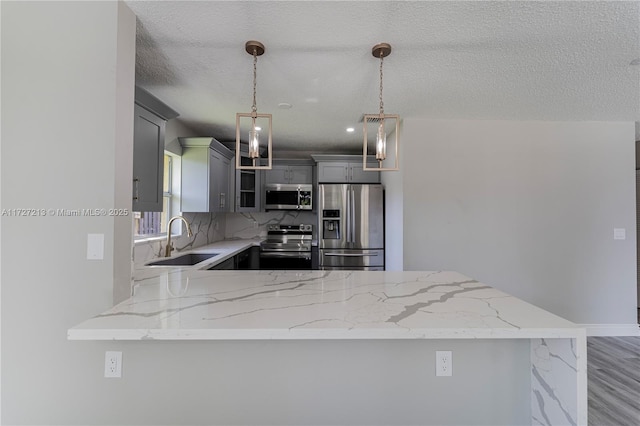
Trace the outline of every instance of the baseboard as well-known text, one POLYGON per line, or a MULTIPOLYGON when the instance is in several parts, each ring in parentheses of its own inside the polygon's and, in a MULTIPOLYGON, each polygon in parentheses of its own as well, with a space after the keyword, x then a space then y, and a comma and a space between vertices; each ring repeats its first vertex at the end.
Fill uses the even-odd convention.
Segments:
POLYGON ((587 336, 640 336, 640 328, 638 324, 577 324, 581 327, 585 327, 587 336))

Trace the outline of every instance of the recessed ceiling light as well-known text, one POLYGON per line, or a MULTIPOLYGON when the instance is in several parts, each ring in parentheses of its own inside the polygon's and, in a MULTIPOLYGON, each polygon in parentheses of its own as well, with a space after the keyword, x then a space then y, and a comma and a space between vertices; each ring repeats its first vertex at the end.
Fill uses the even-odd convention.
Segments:
POLYGON ((356 129, 352 127, 348 127, 347 129, 346 127, 346 131, 350 133, 354 132, 355 130, 356 129))
POLYGON ((632 60, 630 63, 631 66, 636 66, 640 65, 640 58, 635 58, 637 59, 632 60))
POLYGON ((278 108, 283 109, 290 109, 292 108, 292 104, 284 102, 278 104, 278 108))

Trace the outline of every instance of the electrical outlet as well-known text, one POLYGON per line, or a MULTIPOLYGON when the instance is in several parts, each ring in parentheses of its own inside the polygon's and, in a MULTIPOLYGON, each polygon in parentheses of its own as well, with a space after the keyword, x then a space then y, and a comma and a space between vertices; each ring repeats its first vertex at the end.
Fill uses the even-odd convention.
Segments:
POLYGON ((436 376, 452 376, 452 351, 436 351, 436 376))
POLYGON ((109 378, 120 378, 122 371, 122 352, 116 351, 105 351, 105 366, 104 377, 109 378))

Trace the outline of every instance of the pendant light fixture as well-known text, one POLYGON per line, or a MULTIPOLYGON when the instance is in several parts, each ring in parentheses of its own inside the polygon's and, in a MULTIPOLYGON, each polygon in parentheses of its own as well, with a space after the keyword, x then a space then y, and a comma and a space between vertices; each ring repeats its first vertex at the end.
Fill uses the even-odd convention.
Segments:
POLYGON ((265 51, 264 45, 257 41, 247 41, 245 45, 245 49, 247 53, 253 56, 253 103, 251 113, 236 113, 236 169, 243 170, 265 170, 272 169, 272 114, 261 114, 257 113, 256 98, 257 64, 257 57, 262 55, 265 51), (242 165, 241 138, 241 130, 248 131, 248 157, 251 163, 247 165, 242 165), (260 134, 267 134, 267 165, 262 167, 260 153, 260 134), (267 129, 262 128, 265 124, 267 129))
POLYGON ((380 59, 379 114, 365 114, 363 117, 364 128, 363 155, 363 170, 368 171, 395 171, 399 170, 399 159, 398 155, 399 141, 399 115, 387 114, 384 113, 383 93, 383 65, 384 57, 389 56, 391 52, 391 46, 387 43, 382 43, 375 45, 372 49, 372 55, 380 59), (371 135, 375 134, 375 140, 373 150, 369 151, 368 128, 370 123, 375 124, 375 131, 371 135), (387 158, 388 151, 393 153, 394 167, 384 167, 383 163, 387 158), (372 155, 375 151, 375 158, 378 162, 377 167, 368 167, 368 156, 372 155), (387 149, 387 134, 390 130, 393 141, 393 148, 391 151, 387 149))

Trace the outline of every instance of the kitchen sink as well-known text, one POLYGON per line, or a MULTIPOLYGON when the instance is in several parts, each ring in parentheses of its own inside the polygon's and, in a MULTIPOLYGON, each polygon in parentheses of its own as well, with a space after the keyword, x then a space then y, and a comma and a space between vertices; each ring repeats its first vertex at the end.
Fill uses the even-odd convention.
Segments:
POLYGON ((189 266, 194 265, 203 261, 219 255, 219 253, 191 253, 172 258, 151 262, 146 265, 150 266, 189 266))

